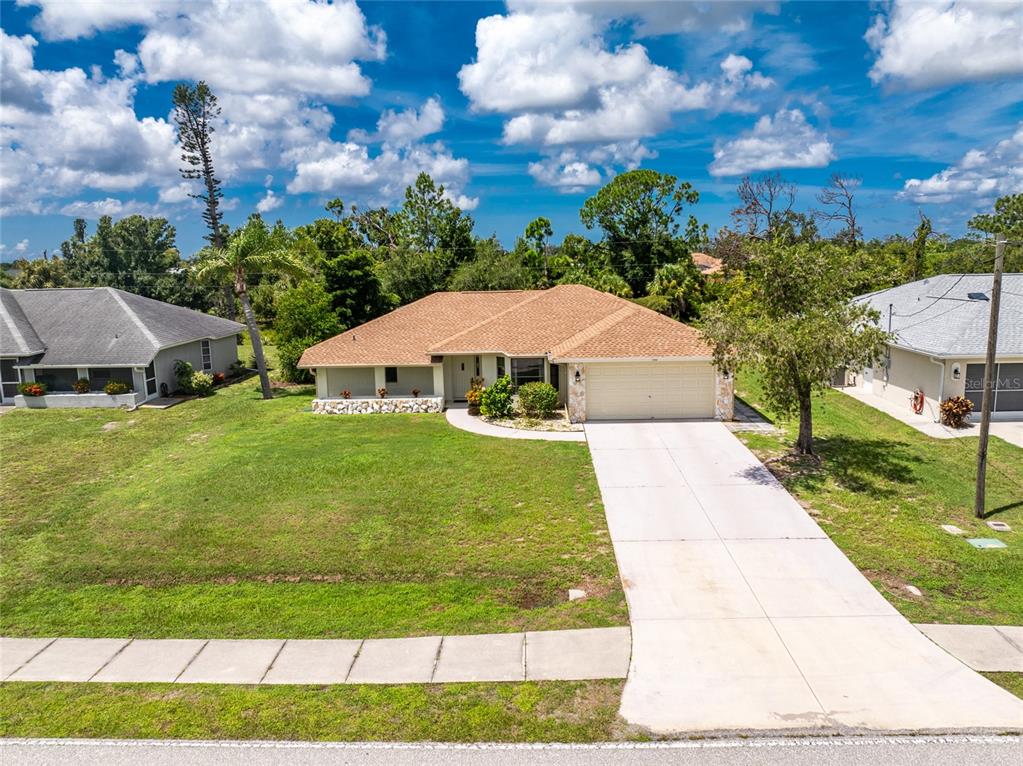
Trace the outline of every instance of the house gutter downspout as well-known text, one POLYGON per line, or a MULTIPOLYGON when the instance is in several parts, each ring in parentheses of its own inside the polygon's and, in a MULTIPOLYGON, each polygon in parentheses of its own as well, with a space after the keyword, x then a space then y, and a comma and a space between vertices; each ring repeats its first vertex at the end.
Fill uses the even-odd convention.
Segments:
POLYGON ((941 403, 944 399, 944 385, 946 368, 945 364, 945 360, 939 360, 929 356, 928 360, 932 363, 940 367, 941 373, 939 384, 938 409, 938 415, 934 422, 940 423, 941 419, 940 408, 941 403))

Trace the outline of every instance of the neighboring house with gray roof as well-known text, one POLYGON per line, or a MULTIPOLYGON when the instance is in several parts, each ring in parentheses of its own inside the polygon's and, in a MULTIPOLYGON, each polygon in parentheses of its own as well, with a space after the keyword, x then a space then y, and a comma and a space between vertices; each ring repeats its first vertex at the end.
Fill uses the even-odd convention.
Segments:
MULTIPOLYGON (((891 330, 895 337, 885 357, 871 369, 862 371, 857 383, 876 395, 908 407, 915 391, 924 393, 924 412, 938 421, 940 401, 954 395, 966 396, 973 402, 975 411, 980 409, 990 313, 991 274, 950 274, 936 276, 861 296, 855 301, 868 304, 880 313, 880 327, 891 330)), ((1005 274, 1002 281, 993 411, 1010 417, 1023 416, 1023 274, 1005 274)))
POLYGON ((179 359, 190 362, 197 371, 226 372, 237 360, 237 336, 245 327, 235 322, 108 287, 88 288, 32 289, 14 290, 0 287, 0 377, 3 404, 24 403, 24 398, 15 396, 18 384, 35 380, 46 384, 49 395, 31 403, 35 406, 107 406, 138 403, 175 390, 174 362, 179 359), (99 394, 73 395, 73 384, 81 378, 89 379, 92 392, 101 392, 108 381, 119 380, 130 386, 133 393, 113 399, 99 394))

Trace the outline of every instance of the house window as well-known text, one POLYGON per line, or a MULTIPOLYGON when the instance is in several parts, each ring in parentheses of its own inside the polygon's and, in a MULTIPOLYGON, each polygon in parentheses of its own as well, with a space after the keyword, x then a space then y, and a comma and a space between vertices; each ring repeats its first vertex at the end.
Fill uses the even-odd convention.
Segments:
POLYGON ((512 381, 516 386, 520 386, 526 383, 540 381, 544 381, 544 357, 537 358, 511 358, 511 375, 512 381))
POLYGON ((35 380, 45 385, 50 392, 69 392, 73 391, 73 385, 78 379, 78 368, 35 368, 35 380))
POLYGON ((212 362, 211 345, 209 340, 203 339, 201 342, 202 368, 205 371, 212 370, 213 366, 212 362))
POLYGON ((503 377, 506 373, 506 366, 505 357, 499 355, 496 359, 497 369, 497 377, 503 377))
POLYGON ((88 368, 88 376, 91 390, 96 391, 102 391, 111 380, 123 382, 132 389, 134 388, 132 370, 125 368, 88 368))
POLYGON ((398 383, 398 367, 385 367, 385 383, 398 383))
MULTIPOLYGON (((993 394, 992 411, 997 412, 1023 411, 1023 364, 1019 363, 996 364, 993 382, 993 394)), ((968 364, 966 368, 965 395, 974 405, 974 411, 979 412, 982 408, 984 364, 968 364)))

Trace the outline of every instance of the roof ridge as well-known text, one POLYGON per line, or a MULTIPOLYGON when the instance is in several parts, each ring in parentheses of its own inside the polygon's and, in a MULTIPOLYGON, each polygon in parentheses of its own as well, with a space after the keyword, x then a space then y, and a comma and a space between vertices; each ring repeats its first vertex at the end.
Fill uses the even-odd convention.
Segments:
POLYGON ((554 356, 560 356, 577 347, 608 329, 619 323, 627 317, 635 313, 634 305, 625 305, 593 324, 554 346, 549 352, 554 356))
POLYGON ((444 345, 458 337, 480 328, 521 307, 536 300, 545 295, 553 288, 549 288, 546 290, 539 290, 501 311, 483 320, 452 335, 442 339, 431 345, 427 350, 430 351, 444 345))
MULTIPOLYGON (((24 337, 14 322, 2 300, 0 300, 0 317, 10 332, 15 342, 21 351, 26 352, 30 351, 24 337)), ((12 295, 12 301, 17 299, 12 295)))
POLYGON ((153 345, 154 349, 158 350, 163 347, 156 337, 135 312, 130 308, 125 300, 115 288, 109 287, 105 288, 140 331, 147 340, 153 345))

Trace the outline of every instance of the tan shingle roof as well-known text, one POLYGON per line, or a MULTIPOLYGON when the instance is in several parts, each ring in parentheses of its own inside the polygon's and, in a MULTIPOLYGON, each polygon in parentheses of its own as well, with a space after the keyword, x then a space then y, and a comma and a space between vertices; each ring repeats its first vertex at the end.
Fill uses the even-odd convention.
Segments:
POLYGON ((702 274, 711 275, 721 273, 723 269, 722 259, 718 258, 705 253, 695 252, 691 254, 692 259, 702 274))
POLYGON ((539 356, 550 353, 553 359, 674 357, 711 357, 711 350, 697 330, 628 301, 579 285, 563 285, 542 291, 436 293, 307 349, 301 358, 301 367, 360 365, 429 365, 431 356, 460 353, 500 352, 512 356, 539 356))

